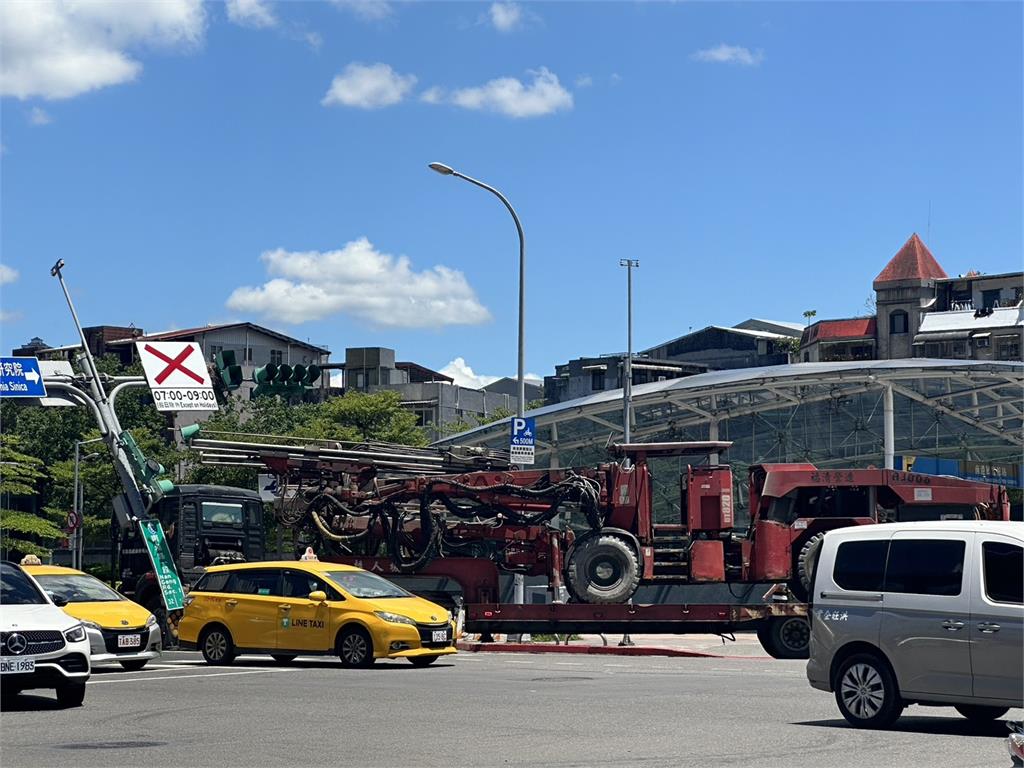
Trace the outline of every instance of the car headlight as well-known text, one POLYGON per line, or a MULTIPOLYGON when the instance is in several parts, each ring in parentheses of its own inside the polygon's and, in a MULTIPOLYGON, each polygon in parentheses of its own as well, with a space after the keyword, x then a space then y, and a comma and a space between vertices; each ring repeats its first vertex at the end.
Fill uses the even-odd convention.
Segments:
POLYGON ((69 642, 80 642, 86 638, 86 632, 83 624, 79 623, 64 632, 65 639, 69 642))
POLYGON ((146 620, 146 627, 151 627, 156 625, 157 621, 156 617, 151 613, 146 620))
POLYGON ((82 620, 81 624, 86 627, 101 631, 102 627, 97 623, 90 621, 86 620, 82 620))
POLYGON ((374 614, 379 618, 387 622, 405 624, 411 625, 415 626, 416 622, 412 619, 406 616, 384 611, 374 611, 374 614))

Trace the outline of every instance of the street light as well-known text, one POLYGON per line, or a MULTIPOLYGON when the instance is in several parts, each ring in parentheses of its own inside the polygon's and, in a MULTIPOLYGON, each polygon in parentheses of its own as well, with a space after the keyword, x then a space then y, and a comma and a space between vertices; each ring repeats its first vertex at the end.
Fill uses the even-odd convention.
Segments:
POLYGON ((523 417, 525 410, 525 381, 524 377, 525 363, 524 339, 525 333, 525 240, 523 230, 519 219, 511 204, 501 192, 489 185, 459 172, 444 164, 437 162, 431 162, 429 168, 442 175, 460 178, 486 190, 498 197, 509 211, 513 219, 518 233, 520 250, 519 269, 519 305, 518 328, 518 367, 517 382, 518 396, 517 417, 523 417))
MULTIPOLYGON (((639 260, 627 259, 620 259, 619 265, 627 268, 627 351, 624 363, 623 398, 623 437, 625 445, 631 442, 632 366, 632 270, 640 266, 639 260)), ((629 463, 628 457, 625 463, 629 463)))
POLYGON ((96 438, 83 441, 75 441, 74 475, 73 480, 73 506, 72 510, 75 514, 77 525, 73 539, 72 556, 72 566, 82 570, 84 557, 84 531, 81 510, 84 500, 84 493, 80 483, 79 466, 82 461, 87 461, 100 455, 97 451, 81 458, 80 451, 81 445, 102 441, 104 438, 96 438))

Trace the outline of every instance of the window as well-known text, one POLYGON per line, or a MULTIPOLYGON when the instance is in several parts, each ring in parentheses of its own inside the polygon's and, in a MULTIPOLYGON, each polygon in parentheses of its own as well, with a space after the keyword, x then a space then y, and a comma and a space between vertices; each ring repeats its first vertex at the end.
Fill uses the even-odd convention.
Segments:
POLYGON ((987 541, 982 544, 985 593, 988 598, 994 602, 1018 604, 1024 603, 1024 547, 1002 542, 987 541))
POLYGON ((245 363, 251 363, 253 358, 253 351, 252 347, 246 346, 243 351, 243 358, 245 363))
POLYGON ((216 362, 217 355, 223 353, 223 345, 210 345, 210 358, 211 362, 216 362))
POLYGON ((271 349, 269 363, 276 365, 281 365, 283 362, 283 351, 281 350, 271 349))
POLYGON ((592 391, 604 391, 605 387, 605 369, 593 371, 591 375, 591 387, 592 391))
POLYGON ((1011 337, 1005 337, 998 340, 998 352, 997 357, 1001 360, 1021 360, 1021 355, 1019 339, 1011 337))
POLYGON ((40 575, 36 577, 39 584, 49 593, 63 598, 72 603, 81 602, 118 602, 127 599, 91 575, 60 574, 58 575, 40 575))
POLYGON ((5 605, 29 605, 46 604, 45 598, 29 577, 17 567, 8 563, 1 563, 0 568, 0 601, 5 605))
POLYGON ((265 596, 280 594, 279 583, 280 572, 276 570, 254 570, 245 569, 232 572, 225 592, 265 596))
POLYGON ((242 504, 238 503, 208 502, 203 501, 201 505, 202 507, 202 522, 207 523, 212 523, 236 525, 242 525, 244 521, 242 509, 242 504))
POLYGON ((209 592, 223 592, 231 575, 229 572, 206 573, 197 583, 192 591, 209 592))
POLYGON ((990 348, 991 345, 990 336, 987 334, 983 335, 974 336, 973 340, 976 348, 980 349, 985 348, 990 348))
POLYGON ((908 313, 902 310, 898 310, 890 313, 889 318, 889 330, 890 334, 906 334, 908 331, 908 313))
POLYGON ((845 590, 881 591, 884 579, 886 555, 889 547, 889 539, 882 540, 852 541, 840 544, 837 551, 833 574, 833 579, 838 586, 845 590))
POLYGON ((966 542, 958 540, 923 540, 895 539, 890 548, 884 588, 887 592, 950 596, 960 595, 966 542))
POLYGON ((325 591, 328 600, 338 600, 342 599, 339 593, 321 577, 305 571, 285 571, 284 575, 282 592, 284 597, 308 598, 309 594, 315 591, 325 591))
POLYGON ((361 571, 328 571, 327 575, 331 581, 339 586, 353 596, 359 598, 371 599, 402 598, 411 596, 409 592, 386 580, 372 573, 361 571))

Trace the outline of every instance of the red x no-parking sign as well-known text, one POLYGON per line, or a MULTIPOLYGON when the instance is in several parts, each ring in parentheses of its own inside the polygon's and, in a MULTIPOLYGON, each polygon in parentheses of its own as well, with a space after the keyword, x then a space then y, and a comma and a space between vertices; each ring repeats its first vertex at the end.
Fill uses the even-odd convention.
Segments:
POLYGON ((136 347, 158 411, 217 410, 216 398, 202 352, 196 342, 175 342, 137 341, 136 347))

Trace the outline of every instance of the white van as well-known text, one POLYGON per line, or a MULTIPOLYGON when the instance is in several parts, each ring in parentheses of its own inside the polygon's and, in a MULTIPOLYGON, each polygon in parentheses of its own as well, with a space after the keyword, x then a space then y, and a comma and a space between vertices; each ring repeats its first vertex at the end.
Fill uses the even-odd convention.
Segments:
POLYGON ((810 652, 807 673, 811 686, 834 694, 841 713, 852 725, 864 727, 885 727, 892 724, 909 704, 954 706, 965 718, 991 721, 1024 702, 1024 522, 967 520, 857 526, 828 532, 817 555, 812 596, 810 652))

